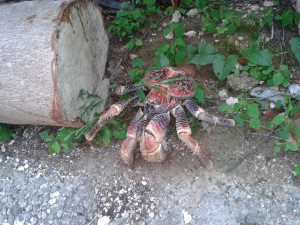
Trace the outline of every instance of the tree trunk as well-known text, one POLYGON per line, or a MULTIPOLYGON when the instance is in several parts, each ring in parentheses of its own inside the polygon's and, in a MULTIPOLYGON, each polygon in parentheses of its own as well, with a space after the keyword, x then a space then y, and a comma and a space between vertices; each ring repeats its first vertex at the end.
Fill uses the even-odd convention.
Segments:
POLYGON ((84 0, 62 1, 64 0, 52 1, 44 0, 40 1, 27 1, 16 3, 0 4, 0 101, 1 105, 0 112, 0 122, 12 124, 52 125, 76 127, 83 125, 79 118, 82 110, 92 99, 79 100, 78 96, 81 90, 100 96, 104 100, 97 111, 103 111, 108 92, 109 81, 104 76, 108 47, 108 38, 103 25, 101 10, 94 1, 84 0))

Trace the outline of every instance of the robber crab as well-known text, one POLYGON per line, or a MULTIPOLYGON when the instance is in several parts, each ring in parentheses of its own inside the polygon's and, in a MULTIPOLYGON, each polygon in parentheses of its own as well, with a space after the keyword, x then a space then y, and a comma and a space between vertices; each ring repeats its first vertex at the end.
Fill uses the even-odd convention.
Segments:
MULTIPOLYGON (((216 117, 208 114, 191 99, 195 95, 194 81, 187 72, 173 67, 165 67, 146 73, 143 84, 150 89, 142 108, 140 108, 133 120, 129 124, 126 137, 121 146, 120 154, 122 159, 127 165, 131 166, 133 161, 133 152, 138 142, 140 142, 140 150, 143 158, 149 162, 163 162, 166 158, 167 145, 164 139, 166 134, 168 125, 170 120, 170 111, 176 120, 176 129, 178 136, 182 142, 190 148, 193 153, 199 160, 206 169, 211 169, 213 164, 208 153, 201 148, 197 142, 191 135, 191 131, 183 106, 195 117, 200 120, 216 125, 217 124, 225 126, 235 126, 235 120, 216 117)), ((111 119, 121 113, 127 107, 132 106, 136 106, 140 104, 139 97, 135 96, 127 100, 113 104, 110 108, 101 115, 99 119, 85 135, 86 140, 91 143, 99 129, 111 119)), ((135 91, 139 86, 120 86, 114 90, 114 93, 120 95, 135 91)))

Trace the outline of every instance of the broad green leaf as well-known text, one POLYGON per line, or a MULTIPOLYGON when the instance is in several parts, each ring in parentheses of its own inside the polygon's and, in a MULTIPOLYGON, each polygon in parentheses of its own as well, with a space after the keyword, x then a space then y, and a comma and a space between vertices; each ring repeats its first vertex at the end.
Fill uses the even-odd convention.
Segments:
POLYGON ((178 38, 175 40, 175 44, 178 46, 183 47, 186 45, 182 38, 178 38))
POLYGON ((288 43, 290 43, 292 52, 294 53, 299 63, 300 61, 300 37, 295 37, 293 38, 292 38, 290 42, 288 43))
POLYGON ((206 43, 200 43, 198 47, 198 54, 194 56, 193 60, 192 58, 192 63, 198 65, 205 65, 209 64, 213 62, 214 56, 216 53, 214 47, 206 43))
POLYGON ((140 89, 140 88, 136 90, 136 93, 139 98, 139 99, 141 102, 145 102, 146 98, 146 96, 144 92, 140 89))
POLYGON ((59 153, 61 148, 61 147, 58 141, 55 141, 51 142, 49 146, 50 152, 51 154, 55 153, 59 153))
POLYGON ((69 135, 73 133, 74 133, 75 129, 73 128, 74 129, 70 128, 63 128, 65 129, 61 129, 58 133, 56 137, 59 141, 65 141, 67 137, 71 137, 69 135))
POLYGON ((299 147, 295 144, 291 142, 287 141, 285 144, 285 150, 290 151, 299 151, 299 147))
POLYGON ((248 105, 247 106, 247 113, 250 118, 259 118, 259 112, 258 105, 256 103, 252 103, 248 105))
POLYGON ((285 10, 280 17, 281 22, 284 28, 285 27, 293 24, 293 13, 290 11, 289 10, 285 10))
POLYGON ((134 44, 135 45, 133 40, 129 41, 125 46, 128 50, 132 50, 134 48, 134 44))
POLYGON ((286 131, 279 131, 278 134, 279 137, 285 140, 288 140, 290 137, 290 133, 286 131))
POLYGON ((47 142, 55 140, 54 139, 54 137, 50 135, 49 135, 48 131, 42 131, 44 132, 40 132, 39 135, 43 140, 47 142))
POLYGON ((297 175, 300 175, 300 164, 299 164, 295 167, 295 171, 297 175))
POLYGON ((249 125, 251 128, 255 129, 259 129, 261 125, 261 123, 259 119, 255 118, 254 118, 250 120, 249 125))
POLYGON ((175 61, 176 65, 181 65, 183 61, 185 55, 185 51, 181 50, 180 50, 176 52, 175 57, 175 61))
POLYGON ((281 148, 280 146, 275 146, 274 149, 274 153, 279 153, 281 148))
POLYGON ((195 86, 195 93, 194 97, 197 101, 197 102, 201 104, 205 104, 204 94, 203 87, 201 85, 197 84, 195 86))
POLYGON ((159 58, 160 66, 162 67, 171 65, 170 64, 170 62, 168 58, 165 54, 161 54, 159 58))
POLYGON ((293 116, 297 114, 300 110, 300 105, 297 105, 293 107, 290 112, 290 116, 293 116))
POLYGON ((8 126, 5 124, 0 124, 0 142, 4 142, 7 141, 12 137, 12 133, 8 126))
POLYGON ((176 38, 180 38, 183 37, 184 32, 185 30, 183 24, 178 24, 178 26, 174 29, 174 33, 176 38))
POLYGON ((237 63, 237 56, 235 55, 230 55, 229 57, 225 58, 225 56, 218 54, 216 55, 214 55, 212 63, 213 65, 213 69, 215 74, 220 81, 224 81, 231 71, 235 68, 235 64, 237 63))
POLYGON ((104 131, 104 133, 102 138, 105 145, 109 145, 110 143, 111 132, 109 128, 106 128, 104 131))
POLYGON ((280 114, 279 114, 275 116, 272 121, 272 124, 277 126, 283 123, 285 120, 284 116, 280 114))
POLYGON ((233 118, 237 124, 239 126, 243 126, 244 125, 244 121, 242 119, 239 115, 234 115, 233 118))
POLYGON ((284 80, 284 77, 283 76, 280 72, 275 74, 274 75, 272 79, 275 86, 277 86, 281 84, 284 80))
POLYGON ((137 39, 135 42, 135 45, 140 47, 141 45, 142 47, 143 43, 141 39, 137 39))
POLYGON ((144 64, 144 60, 138 57, 132 60, 132 65, 138 67, 142 67, 144 64))
POLYGON ((248 49, 242 50, 240 52, 243 56, 245 58, 251 62, 252 63, 258 65, 267 66, 271 66, 272 64, 272 54, 267 50, 266 49, 262 50, 259 49, 259 45, 258 42, 252 42, 250 47, 248 49))

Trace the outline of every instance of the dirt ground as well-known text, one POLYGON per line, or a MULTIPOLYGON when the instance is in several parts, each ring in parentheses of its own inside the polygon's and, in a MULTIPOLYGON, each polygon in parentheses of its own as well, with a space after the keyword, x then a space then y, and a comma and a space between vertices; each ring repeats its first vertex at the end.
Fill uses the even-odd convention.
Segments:
MULTIPOLYGON (((169 147, 168 158, 164 163, 149 163, 143 160, 137 148, 133 169, 126 167, 119 157, 120 141, 115 139, 110 145, 93 148, 84 143, 80 144, 68 154, 58 154, 50 155, 47 144, 40 139, 38 133, 45 130, 57 131, 57 128, 33 126, 15 127, 20 138, 1 145, 0 156, 0 225, 45 224, 71 225, 138 224, 166 225, 170 224, 221 225, 268 225, 277 224, 296 225, 300 224, 300 180, 293 171, 296 164, 300 162, 299 153, 273 153, 274 137, 266 130, 254 131, 246 127, 240 128, 216 127, 209 133, 201 128, 194 136, 204 149, 210 152, 215 166, 211 171, 204 170, 196 159, 178 138, 172 127, 167 135, 167 143, 169 147)), ((141 49, 134 52, 145 60, 150 65, 153 58, 153 49, 164 39, 158 38, 163 26, 159 25, 158 30, 150 32, 141 49)), ((121 47, 121 43, 114 40, 111 44, 111 53, 108 64, 115 65, 125 54, 121 47)), ((212 73, 211 68, 205 67, 198 70, 196 80, 203 82, 217 82, 212 73)), ((121 84, 127 83, 122 70, 118 76, 116 72, 112 80, 121 84)), ((214 107, 221 102, 212 102, 206 106, 210 112, 216 111, 214 107)), ((199 36, 189 39, 192 43, 199 43, 204 37, 199 36)), ((206 42, 213 42, 213 38, 208 38, 206 42)))

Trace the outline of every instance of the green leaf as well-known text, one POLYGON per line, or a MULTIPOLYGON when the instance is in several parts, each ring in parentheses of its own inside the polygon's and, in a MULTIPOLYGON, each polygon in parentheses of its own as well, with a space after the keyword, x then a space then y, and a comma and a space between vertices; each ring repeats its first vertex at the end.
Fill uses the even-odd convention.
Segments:
POLYGON ((170 62, 168 58, 165 54, 161 54, 159 58, 160 66, 162 67, 171 65, 170 64, 170 62))
POLYGON ((255 129, 259 129, 261 125, 261 123, 259 119, 255 118, 251 119, 249 123, 249 127, 255 129))
POLYGON ((39 135, 43 140, 47 142, 55 140, 54 139, 54 137, 48 134, 48 131, 42 131, 44 132, 40 132, 39 135))
POLYGON ((132 65, 138 67, 142 67, 144 64, 144 60, 138 57, 132 60, 132 65))
POLYGON ((291 117, 297 114, 300 110, 300 105, 297 105, 295 106, 291 109, 290 114, 291 117))
POLYGON ((284 80, 284 79, 283 75, 279 72, 275 74, 274 75, 272 79, 275 86, 277 86, 281 84, 284 80))
POLYGON ((242 50, 240 52, 243 56, 245 58, 251 62, 252 63, 258 65, 267 66, 271 66, 272 64, 272 54, 267 50, 259 50, 259 46, 258 42, 252 42, 250 47, 248 49, 242 50))
POLYGON ((141 39, 137 39, 135 42, 135 45, 139 47, 143 45, 143 43, 141 39))
POLYGON ((175 39, 175 42, 176 46, 182 47, 186 46, 186 45, 182 38, 179 38, 175 39))
POLYGON ((292 52, 294 53, 299 63, 300 61, 300 37, 295 37, 293 38, 292 38, 290 42, 288 43, 290 43, 292 52))
POLYGON ((225 56, 218 54, 213 57, 212 65, 213 63, 213 69, 215 74, 220 81, 224 81, 231 71, 235 68, 235 64, 237 63, 237 56, 235 55, 230 55, 229 57, 225 58, 225 56))
POLYGON ((74 133, 75 131, 75 129, 73 128, 63 128, 65 129, 61 129, 58 133, 56 137, 56 139, 58 139, 60 141, 66 141, 66 138, 69 137, 70 139, 70 136, 69 135, 74 133))
POLYGON ((275 116, 272 121, 272 124, 277 126, 283 123, 285 120, 284 116, 280 114, 279 114, 275 116))
POLYGON ((291 142, 287 141, 285 144, 285 150, 290 151, 299 151, 299 147, 295 144, 291 142))
POLYGON ((12 133, 8 126, 5 124, 1 124, 0 122, 0 142, 4 142, 10 140, 8 139, 12 138, 12 133))
POLYGON ((289 10, 285 10, 282 14, 280 18, 281 22, 284 28, 285 27, 293 24, 293 13, 289 10))
POLYGON ((180 50, 176 52, 175 57, 175 61, 176 65, 181 65, 183 61, 185 55, 185 51, 184 50, 180 50))
POLYGON ((244 125, 244 121, 242 119, 239 115, 234 115, 233 118, 236 122, 238 126, 243 126, 244 125))
POLYGON ((134 41, 132 40, 128 42, 125 46, 128 50, 132 50, 134 47, 134 41))
POLYGON ((139 98, 139 99, 141 102, 145 102, 146 98, 146 96, 144 92, 140 89, 140 88, 136 90, 136 93, 139 98))
POLYGON ((209 64, 213 62, 214 56, 216 52, 213 46, 210 45, 206 43, 200 43, 198 47, 198 54, 194 56, 193 60, 192 58, 192 63, 198 65, 205 65, 209 64))
POLYGON ((275 146, 274 149, 274 153, 279 153, 281 148, 280 146, 275 146))
POLYGON ((300 175, 300 164, 299 164, 295 167, 295 171, 297 175, 300 175))
POLYGON ((185 31, 184 28, 183 24, 178 24, 176 28, 174 29, 174 33, 176 38, 180 38, 183 37, 184 31, 185 31))
POLYGON ((257 118, 255 119, 259 118, 259 113, 260 115, 259 111, 258 106, 256 103, 252 103, 248 105, 247 108, 247 113, 249 117, 254 119, 257 118))
POLYGON ((107 128, 104 130, 104 134, 102 138, 105 145, 109 145, 110 143, 110 141, 111 133, 109 128, 107 128))
POLYGON ((54 141, 50 143, 49 148, 51 154, 55 153, 59 153, 61 148, 61 147, 58 141, 54 141))
POLYGON ((197 102, 201 104, 205 104, 204 93, 203 88, 200 84, 196 84, 195 87, 195 93, 194 97, 197 101, 197 102))
POLYGON ((279 131, 278 134, 279 137, 285 140, 288 140, 290 137, 290 133, 286 131, 279 131))
POLYGON ((135 68, 133 69, 129 71, 128 70, 128 74, 132 81, 136 83, 137 81, 138 83, 143 75, 141 69, 137 68, 135 68))

